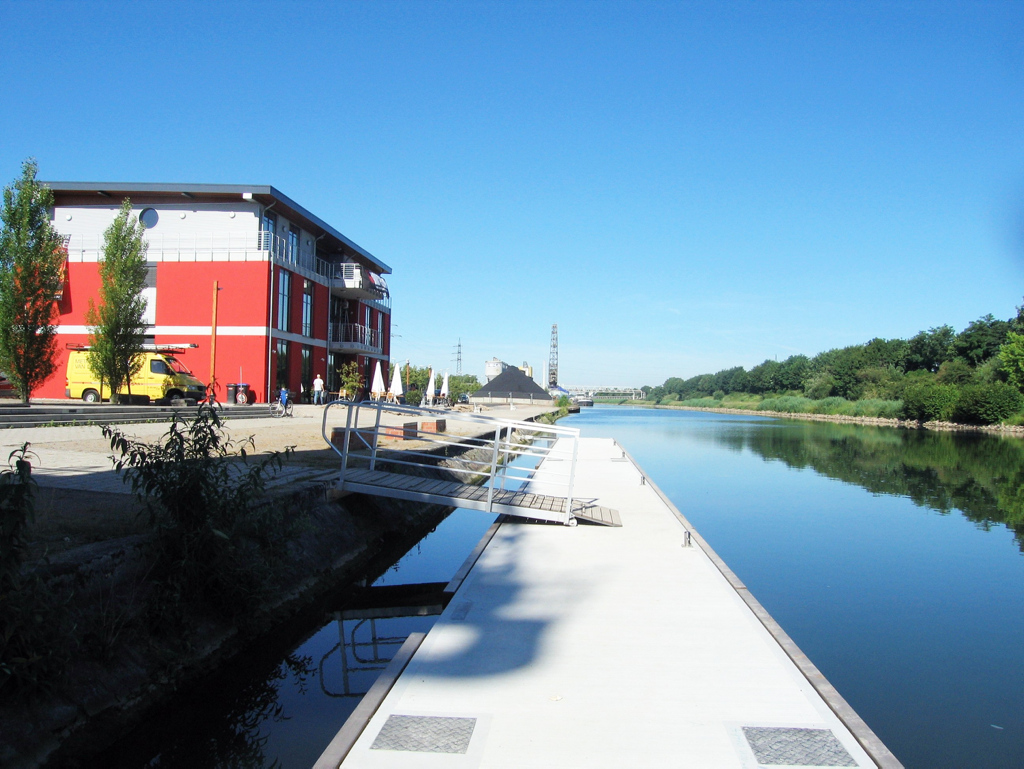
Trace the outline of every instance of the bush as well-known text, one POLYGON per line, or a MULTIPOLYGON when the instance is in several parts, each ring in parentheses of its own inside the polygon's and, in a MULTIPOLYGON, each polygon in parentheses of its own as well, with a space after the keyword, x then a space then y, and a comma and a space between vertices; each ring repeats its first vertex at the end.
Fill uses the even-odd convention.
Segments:
POLYGON ((713 399, 717 401, 722 401, 725 397, 725 392, 722 390, 716 390, 713 394, 713 399))
POLYGON ((781 397, 767 398, 756 406, 756 410, 763 411, 770 411, 782 413, 809 413, 814 401, 804 397, 780 396, 781 397))
POLYGON ((968 385, 962 389, 954 411, 954 417, 958 421, 970 424, 996 424, 1020 411, 1024 406, 1024 398, 1017 389, 1003 382, 995 382, 987 384, 968 385))
POLYGON ((686 400, 680 401, 678 405, 699 408, 716 408, 720 406, 720 402, 711 397, 699 397, 695 398, 691 398, 686 400))
POLYGON ((850 403, 847 399, 839 396, 831 396, 820 399, 814 402, 809 409, 809 413, 813 413, 831 415, 850 413, 848 407, 850 403))
POLYGON ((805 384, 805 391, 808 397, 815 399, 825 398, 831 395, 835 387, 835 381, 833 377, 826 373, 820 373, 814 375, 807 380, 805 384))
POLYGON ((252 462, 246 454, 255 447, 252 437, 237 444, 225 438, 216 409, 203 404, 191 421, 176 415, 161 443, 147 444, 128 437, 107 425, 102 432, 120 458, 115 460, 116 471, 124 474, 143 503, 157 532, 154 571, 160 589, 153 605, 153 620, 164 625, 183 622, 189 607, 206 605, 234 617, 253 609, 272 586, 287 545, 301 529, 303 519, 267 502, 264 495, 269 469, 281 466, 282 455, 276 452, 252 462))
POLYGON ((34 492, 36 483, 31 474, 28 447, 26 443, 9 455, 9 467, 0 472, 0 696, 25 695, 35 691, 51 689, 62 677, 72 651, 71 631, 68 618, 67 601, 56 594, 35 575, 22 574, 22 564, 26 561, 28 544, 26 530, 34 515, 34 492))
POLYGON ((960 393, 959 389, 954 385, 942 384, 931 381, 923 381, 919 383, 911 384, 904 388, 903 397, 903 414, 905 418, 923 422, 932 421, 949 421, 953 416, 960 393))

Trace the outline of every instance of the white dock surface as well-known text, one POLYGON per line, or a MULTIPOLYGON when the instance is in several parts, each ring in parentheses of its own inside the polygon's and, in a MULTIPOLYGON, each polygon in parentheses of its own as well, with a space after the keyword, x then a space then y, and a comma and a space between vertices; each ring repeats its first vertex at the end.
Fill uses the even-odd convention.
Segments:
MULTIPOLYGON (((343 767, 504 767, 632 767, 877 766, 698 544, 684 548, 685 528, 612 440, 582 439, 576 478, 577 495, 621 511, 622 528, 503 523, 343 762, 343 767), (767 727, 772 731, 744 732, 744 727, 767 727)), ((542 482, 530 488, 543 494, 542 482)))

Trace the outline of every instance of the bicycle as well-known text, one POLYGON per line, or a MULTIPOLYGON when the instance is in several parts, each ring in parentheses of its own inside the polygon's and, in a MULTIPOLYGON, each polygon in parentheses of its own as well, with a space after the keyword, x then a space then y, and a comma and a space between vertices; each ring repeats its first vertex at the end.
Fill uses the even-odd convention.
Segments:
POLYGON ((285 416, 289 417, 293 417, 293 405, 290 399, 283 404, 282 404, 280 398, 270 404, 270 408, 271 416, 275 418, 280 418, 285 416))

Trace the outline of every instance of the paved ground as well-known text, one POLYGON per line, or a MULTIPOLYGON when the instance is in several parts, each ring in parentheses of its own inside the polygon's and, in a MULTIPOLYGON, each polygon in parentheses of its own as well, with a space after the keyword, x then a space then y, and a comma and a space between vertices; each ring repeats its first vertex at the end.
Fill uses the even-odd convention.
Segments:
POLYGON ((611 440, 583 439, 577 473, 577 493, 620 511, 623 528, 503 523, 350 752, 343 766, 397 769, 483 767, 644 767, 876 766, 848 727, 840 720, 699 544, 687 548, 684 525, 611 440))
MULTIPOLYGON (((33 461, 33 471, 39 486, 113 493, 130 493, 113 470, 109 443, 104 439, 99 426, 67 426, 0 429, 0 456, 5 457, 25 442, 29 442, 36 457, 33 461)), ((232 419, 224 423, 225 430, 232 440, 243 440, 252 435, 257 452, 280 451, 291 445, 295 450, 294 458, 276 475, 275 483, 297 483, 331 479, 337 476, 339 461, 322 437, 323 407, 300 405, 295 407, 293 418, 271 419, 232 419)), ((167 423, 139 423, 119 426, 123 433, 148 442, 156 442, 167 430, 167 423)), ((492 408, 483 413, 489 416, 521 420, 548 411, 550 407, 520 408, 513 410, 492 408)), ((345 408, 331 407, 327 429, 328 436, 332 426, 344 426, 345 408)), ((399 424, 408 421, 408 417, 385 414, 384 424, 399 424)), ((411 445, 410 442, 392 441, 393 446, 411 445)))

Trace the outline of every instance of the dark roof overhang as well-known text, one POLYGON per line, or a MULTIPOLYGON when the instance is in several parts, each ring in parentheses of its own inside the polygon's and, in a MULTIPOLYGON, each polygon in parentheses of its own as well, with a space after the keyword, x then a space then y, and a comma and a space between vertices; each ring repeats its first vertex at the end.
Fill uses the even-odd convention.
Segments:
POLYGON ((254 200, 265 207, 270 207, 303 226, 316 237, 327 237, 334 242, 336 253, 353 256, 365 261, 382 274, 391 274, 391 268, 318 217, 273 187, 266 185, 163 184, 144 183, 58 182, 40 182, 52 190, 56 205, 84 205, 128 197, 139 204, 194 201, 225 202, 254 200))

